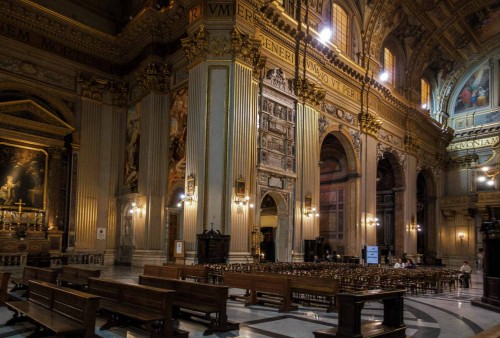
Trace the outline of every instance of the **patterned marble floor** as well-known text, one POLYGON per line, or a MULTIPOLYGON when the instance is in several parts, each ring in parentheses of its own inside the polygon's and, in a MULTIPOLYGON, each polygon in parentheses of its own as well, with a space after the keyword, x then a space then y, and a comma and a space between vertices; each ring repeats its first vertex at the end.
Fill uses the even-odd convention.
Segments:
MULTIPOLYGON (((470 301, 482 295, 482 283, 479 275, 474 275, 472 279, 472 288, 466 289, 461 288, 436 295, 406 296, 405 301, 404 321, 407 327, 406 336, 420 338, 432 338, 436 337, 449 338, 470 337, 488 328, 500 324, 500 314, 470 305, 470 301)), ((313 307, 301 307, 296 311, 284 314, 272 308, 257 306, 245 307, 239 302, 228 301, 228 315, 230 320, 240 323, 240 330, 206 336, 210 338, 222 337, 261 338, 267 337, 278 338, 314 338, 313 331, 328 328, 337 325, 337 313, 327 313, 321 309, 313 307)), ((33 327, 28 322, 6 327, 5 322, 11 318, 12 312, 4 307, 0 307, 0 338, 7 337, 27 337, 32 331, 33 327)), ((101 337, 109 338, 122 337, 149 337, 149 333, 140 329, 120 327, 109 330, 101 331, 97 328, 104 323, 104 319, 97 319, 96 334, 101 337)), ((109 277, 126 282, 136 283, 138 275, 142 269, 125 267, 105 267, 102 272, 103 277, 109 277)), ((382 305, 376 302, 370 302, 365 305, 362 314, 364 319, 382 319, 383 315, 382 305)), ((189 338, 196 338, 203 337, 204 326, 184 321, 178 321, 178 327, 190 332, 189 338)), ((13 275, 20 275, 22 270, 13 270, 13 275)))

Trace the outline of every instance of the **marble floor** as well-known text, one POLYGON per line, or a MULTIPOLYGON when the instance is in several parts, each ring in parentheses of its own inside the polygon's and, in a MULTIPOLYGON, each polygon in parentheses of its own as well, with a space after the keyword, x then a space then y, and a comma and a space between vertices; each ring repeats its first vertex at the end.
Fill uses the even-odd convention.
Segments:
MULTIPOLYGON (((406 332, 407 337, 424 338, 431 338, 435 337, 450 338, 470 337, 488 328, 500 324, 500 314, 470 305, 472 299, 479 298, 482 294, 482 283, 480 275, 474 274, 472 280, 472 287, 467 289, 460 288, 437 295, 406 296, 404 300, 404 320, 407 327, 406 332)), ((337 313, 327 313, 321 308, 300 306, 298 310, 288 313, 279 313, 276 309, 259 306, 244 307, 242 303, 228 300, 228 314, 230 321, 240 322, 240 330, 206 336, 208 338, 224 337, 259 338, 269 337, 276 338, 314 338, 313 331, 329 328, 337 325, 337 313)), ((5 322, 12 317, 12 312, 4 307, 0 307, 0 338, 7 337, 26 337, 32 332, 33 326, 27 323, 22 323, 6 327, 5 322)), ((96 326, 96 336, 109 338, 122 337, 149 337, 149 333, 136 328, 120 327, 102 331, 98 329, 104 323, 104 319, 98 318, 96 326)), ((102 277, 109 277, 126 282, 135 283, 143 269, 124 267, 105 267, 102 272, 102 277)), ((366 303, 362 313, 364 319, 383 319, 383 309, 381 304, 377 302, 366 303)), ((179 328, 190 332, 189 338, 196 338, 203 337, 204 326, 184 321, 177 322, 179 328)), ((13 276, 22 274, 22 270, 12 270, 13 276)), ((231 292, 237 292, 242 290, 231 290, 231 292)))

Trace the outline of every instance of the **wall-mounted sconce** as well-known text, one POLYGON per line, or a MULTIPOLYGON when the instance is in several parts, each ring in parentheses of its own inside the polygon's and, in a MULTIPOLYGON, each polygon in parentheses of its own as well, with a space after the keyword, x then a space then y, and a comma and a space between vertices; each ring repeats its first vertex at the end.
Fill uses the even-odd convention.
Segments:
POLYGON ((248 196, 241 197, 237 196, 234 201, 235 204, 239 206, 245 206, 248 204, 250 208, 254 208, 254 204, 252 203, 250 203, 250 197, 248 196))
POLYGON ((192 195, 187 195, 181 194, 180 197, 181 199, 177 204, 178 207, 182 207, 185 205, 190 206, 192 205, 194 200, 194 196, 192 195))
POLYGON ((136 201, 131 203, 131 208, 129 209, 129 213, 132 214, 137 214, 141 213, 142 214, 144 207, 141 205, 137 205, 136 201))
POLYGON ((380 226, 379 219, 375 217, 376 218, 368 218, 366 222, 367 222, 367 225, 372 226, 380 226))
POLYGON ((421 230, 422 232, 422 229, 420 225, 418 224, 412 224, 411 226, 411 230, 415 230, 420 232, 421 230))
POLYGON ((320 216, 316 209, 316 208, 312 207, 314 208, 306 208, 305 213, 304 211, 304 215, 307 217, 311 217, 309 216, 313 215, 317 217, 319 217, 320 216))
POLYGON ((464 232, 460 232, 459 231, 458 236, 461 241, 463 241, 465 237, 465 233, 464 232))

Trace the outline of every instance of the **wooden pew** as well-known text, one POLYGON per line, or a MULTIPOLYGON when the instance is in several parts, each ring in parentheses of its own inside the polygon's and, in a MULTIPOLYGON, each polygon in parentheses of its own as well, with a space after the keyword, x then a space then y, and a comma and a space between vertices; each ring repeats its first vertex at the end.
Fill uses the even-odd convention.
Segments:
MULTIPOLYGON (((163 266, 171 268, 175 268, 180 270, 180 279, 187 280, 193 280, 197 282, 206 283, 208 282, 209 273, 209 269, 207 266, 195 265, 175 265, 164 263, 163 266)), ((163 276, 169 278, 171 277, 163 276)))
POLYGON ((336 302, 335 300, 337 295, 340 291, 340 281, 336 279, 311 277, 305 276, 290 276, 291 280, 291 288, 294 300, 300 302, 304 301, 309 303, 324 304, 327 306, 327 312, 331 312, 336 310, 336 302))
POLYGON ((100 269, 89 269, 71 266, 63 266, 59 280, 60 284, 64 286, 70 286, 74 288, 81 289, 85 288, 88 284, 88 277, 100 277, 100 269))
POLYGON ((9 272, 0 272, 0 306, 5 305, 3 304, 7 301, 8 295, 8 284, 10 279, 11 273, 9 272))
POLYGON ((143 274, 149 276, 162 277, 166 278, 179 279, 181 278, 181 274, 182 266, 168 265, 159 266, 157 265, 144 265, 144 270, 143 274))
POLYGON ((79 334, 86 338, 95 337, 95 324, 96 312, 99 306, 99 297, 82 292, 66 288, 49 283, 32 280, 29 283, 29 296, 28 300, 6 302, 7 307, 15 312, 14 317, 6 323, 9 325, 30 319, 36 323, 35 336, 41 333, 47 334, 45 332, 39 332, 44 328, 54 333, 58 336, 72 336, 79 334))
MULTIPOLYGON (((279 305, 279 312, 289 312, 297 309, 297 306, 292 305, 291 293, 291 279, 273 275, 247 274, 231 272, 224 272, 223 277, 223 282, 225 286, 249 290, 250 292, 244 295, 245 305, 260 304, 266 304, 279 305), (258 299, 257 294, 259 292, 272 294, 281 298, 281 301, 272 300, 267 297, 258 299)), ((235 299, 239 296, 230 296, 231 299, 235 299)))
POLYGON ((100 308, 103 311, 110 314, 108 320, 101 329, 102 330, 115 326, 125 324, 130 320, 144 324, 152 324, 156 322, 160 322, 161 326, 156 326, 150 325, 151 331, 151 337, 171 337, 188 338, 188 332, 174 329, 172 318, 173 304, 175 291, 139 285, 127 284, 108 279, 89 278, 89 280, 87 292, 97 295, 101 297, 100 308))
POLYGON ((184 314, 200 318, 209 322, 208 328, 203 335, 209 335, 215 332, 223 332, 235 330, 239 330, 239 324, 228 322, 226 309, 228 294, 228 287, 223 286, 186 281, 181 280, 140 275, 138 284, 176 291, 174 299, 174 305, 178 310, 182 309, 184 314), (210 315, 215 313, 215 318, 210 315))
POLYGON ((9 291, 13 292, 19 290, 25 290, 28 288, 28 284, 30 280, 35 280, 44 281, 49 283, 56 284, 57 281, 58 271, 56 270, 41 268, 36 267, 26 266, 23 271, 23 276, 20 278, 13 278, 12 281, 14 283, 14 287, 9 291))

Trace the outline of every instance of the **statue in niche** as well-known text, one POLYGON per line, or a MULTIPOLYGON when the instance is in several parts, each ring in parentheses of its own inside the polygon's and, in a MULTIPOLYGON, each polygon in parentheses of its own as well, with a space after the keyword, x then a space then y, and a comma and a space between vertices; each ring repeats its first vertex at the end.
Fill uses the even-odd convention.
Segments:
POLYGON ((129 188, 132 191, 136 191, 137 187, 139 164, 139 156, 140 134, 140 112, 138 106, 133 109, 130 109, 127 113, 126 157, 125 162, 125 186, 129 188))

